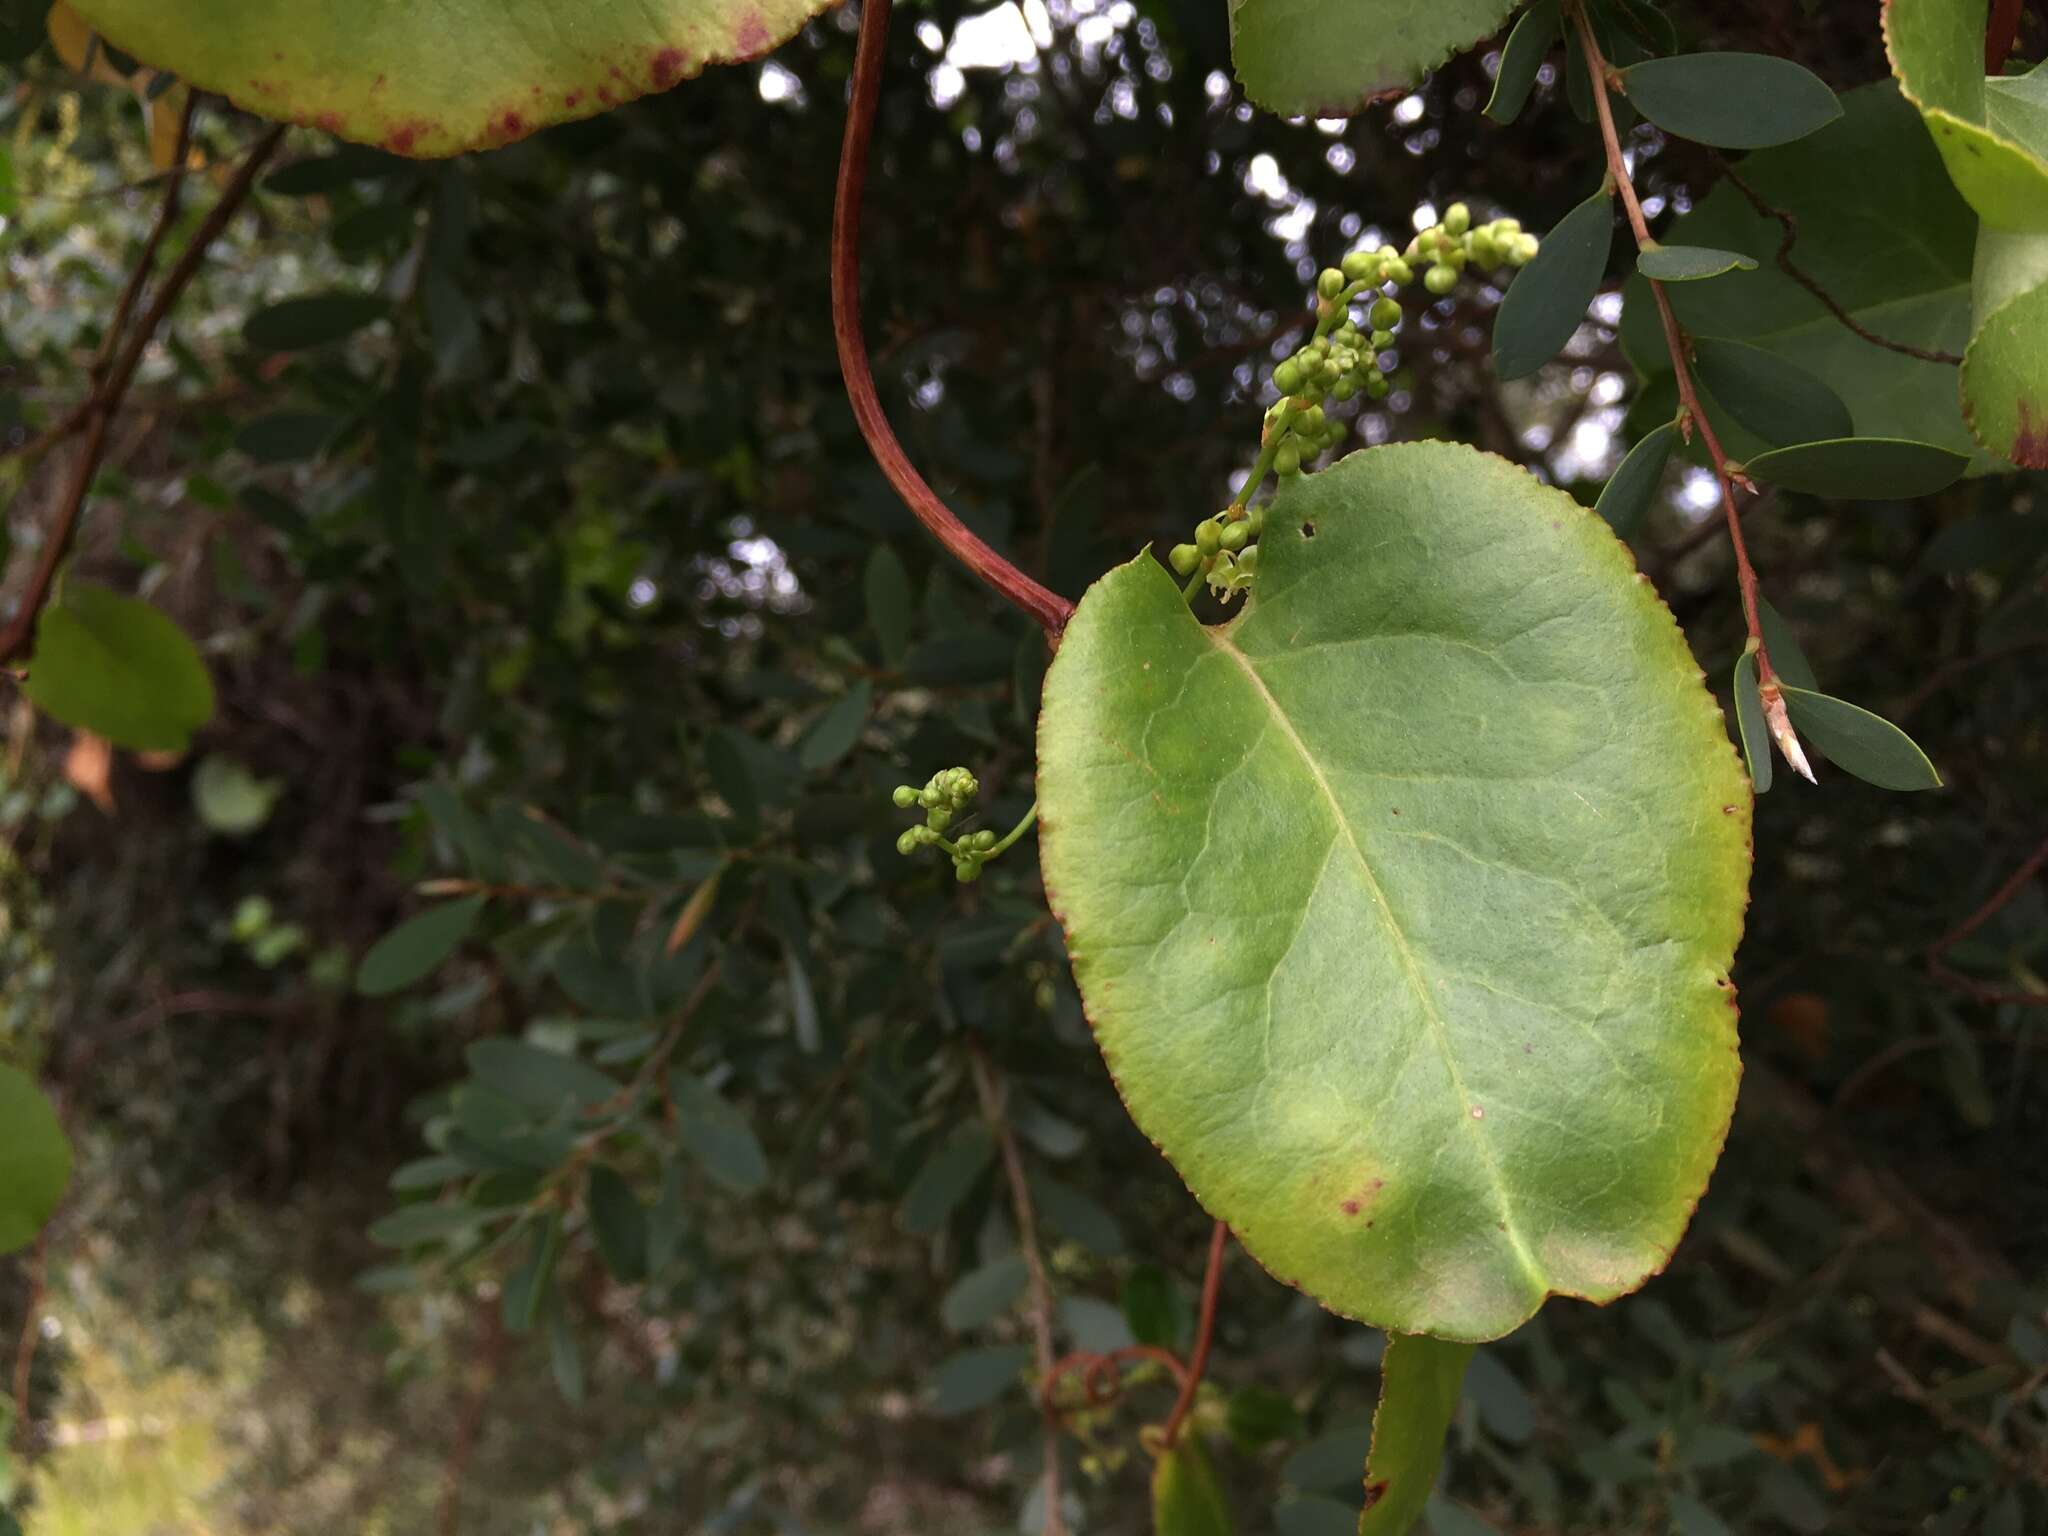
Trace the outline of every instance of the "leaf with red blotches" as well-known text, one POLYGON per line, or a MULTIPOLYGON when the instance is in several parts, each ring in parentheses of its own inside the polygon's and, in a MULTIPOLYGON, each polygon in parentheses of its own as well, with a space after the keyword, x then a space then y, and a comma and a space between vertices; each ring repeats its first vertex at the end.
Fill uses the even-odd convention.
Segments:
POLYGON ((316 126, 341 137, 409 156, 438 157, 502 145, 559 122, 588 117, 698 74, 706 65, 760 57, 786 40, 831 0, 531 0, 519 5, 473 5, 461 0, 412 0, 368 8, 353 0, 75 0, 78 14, 119 50, 264 117, 316 126))

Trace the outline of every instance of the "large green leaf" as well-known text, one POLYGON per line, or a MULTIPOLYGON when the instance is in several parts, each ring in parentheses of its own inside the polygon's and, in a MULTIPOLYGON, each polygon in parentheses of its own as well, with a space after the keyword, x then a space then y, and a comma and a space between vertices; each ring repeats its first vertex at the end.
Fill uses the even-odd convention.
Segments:
POLYGON ((0 1254, 12 1252, 31 1242, 55 1209, 69 1181, 72 1159, 70 1146, 51 1105, 31 1078, 12 1066, 0 1065, 0 1254))
POLYGON ((42 712, 66 724, 101 735, 118 745, 137 750, 184 751, 195 731, 212 717, 216 695, 206 667, 192 642, 170 617, 151 605, 87 582, 67 581, 60 596, 38 615, 34 649, 23 693, 42 712))
POLYGON ((2013 230, 2048 232, 2048 135, 2041 131, 2041 94, 2048 89, 2048 76, 2037 70, 2019 80, 1985 79, 1982 68, 1989 0, 1891 0, 1882 10, 1887 51, 1905 97, 1918 107, 1958 189, 1986 223, 2013 230))
POLYGON ((1515 8, 1515 0, 1231 0, 1232 53, 1238 78, 1253 103, 1283 116, 1341 117, 1353 113, 1377 97, 1407 89, 1444 60, 1494 32, 1515 8))
POLYGON ((1381 1393, 1365 1475, 1367 1504, 1359 1525, 1359 1536, 1403 1536, 1422 1513, 1437 1479, 1447 1429, 1460 1401, 1463 1378, 1474 1351, 1472 1346, 1428 1337, 1396 1335, 1389 1338, 1381 1365, 1381 1393))
POLYGON ((357 0, 76 0, 75 9, 115 47, 262 116, 304 123, 407 156, 442 156, 505 144, 551 124, 588 116, 695 75, 706 65, 756 57, 779 45, 831 0, 403 0, 366 5, 357 0))
POLYGON ((1267 1268, 1340 1312, 1397 1329, 1479 1340, 1507 1333, 1553 1292, 1604 1300, 1632 1289, 1668 1257, 1715 1162, 1736 1091, 1734 1015, 1725 975, 1740 930, 1748 869, 1749 785, 1681 634, 1603 520, 1509 464, 1453 443, 1412 443, 1364 451, 1285 490, 1266 517, 1256 595, 1235 623, 1204 629, 1161 567, 1144 558, 1110 572, 1085 595, 1048 673, 1040 730, 1041 854, 1097 1042, 1136 1122, 1172 1160, 1194 1194, 1267 1268))
POLYGON ((1962 405, 1974 434, 1986 448, 2026 468, 2048 468, 2048 234, 2020 234, 1986 227, 1979 232, 1973 296, 1974 329, 1961 370, 1962 405))
MULTIPOLYGON (((1923 348, 1960 352, 1968 338, 1974 228, 1969 209, 1958 196, 1916 115, 1887 82, 1844 94, 1844 117, 1796 144, 1754 153, 1741 162, 1742 175, 1765 200, 1798 220, 1794 262, 1863 325, 1880 336, 1923 348)), ((1954 366, 1911 357, 1861 339, 1775 263, 1783 231, 1776 220, 1756 211, 1735 186, 1722 184, 1668 232, 1668 240, 1741 252, 1759 261, 1760 267, 1666 290, 1679 320, 1692 335, 1736 339, 1764 349, 1822 379, 1849 408, 1857 435, 1915 440, 1973 455, 1979 470, 1992 467, 1963 422, 1954 366)), ((1621 336, 1626 353, 1652 384, 1670 377, 1666 345, 1646 283, 1637 275, 1626 286, 1621 336)), ((1710 413, 1731 455, 1747 460, 1772 447, 1709 402, 1710 413)))

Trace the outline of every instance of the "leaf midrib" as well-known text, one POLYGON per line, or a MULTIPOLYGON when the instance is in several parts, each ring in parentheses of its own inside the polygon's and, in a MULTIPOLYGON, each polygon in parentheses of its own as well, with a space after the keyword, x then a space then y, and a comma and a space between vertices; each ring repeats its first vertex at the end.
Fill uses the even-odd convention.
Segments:
POLYGON ((1430 1029, 1432 1038, 1460 1102, 1459 1123, 1472 1137, 1491 1184, 1507 1240, 1525 1274, 1544 1294, 1551 1288, 1524 1239, 1500 1165, 1481 1122, 1472 1115, 1473 1104, 1450 1043, 1447 1025, 1427 988, 1418 958, 1400 926, 1339 800, 1287 714, 1243 652, 1226 635, 1208 626, 1197 626, 1213 646, 1237 666, 1265 706, 1272 721, 1295 750, 1324 799, 1369 888, 1430 1029))

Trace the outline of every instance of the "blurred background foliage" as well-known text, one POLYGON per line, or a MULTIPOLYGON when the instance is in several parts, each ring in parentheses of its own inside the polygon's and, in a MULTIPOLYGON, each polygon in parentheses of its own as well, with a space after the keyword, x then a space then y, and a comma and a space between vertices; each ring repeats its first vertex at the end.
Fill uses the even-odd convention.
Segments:
MULTIPOLYGON (((1185 1338, 1210 1224, 1123 1114, 1083 1022, 1027 844, 972 888, 895 851, 890 786, 965 762, 999 831, 1028 805, 1041 638, 946 564, 873 470, 839 388, 826 297, 831 185, 853 44, 845 11, 822 18, 772 58, 484 156, 414 165, 298 130, 150 355, 100 477, 78 569, 167 607, 203 645, 222 706, 187 758, 135 759, 11 709, 4 761, 0 1045, 61 1092, 82 1168, 43 1255, 48 1317, 29 1389, 39 1455, 0 1472, 24 1528, 36 1532, 997 1532, 1043 1521, 1018 1242, 978 1073, 1023 1149, 1069 1349, 1185 1338), (632 1085, 596 1134, 570 1137, 520 1046, 580 1056, 586 1104, 632 1085)), ((1746 1084, 1725 1160, 1668 1274, 1605 1312, 1562 1302, 1476 1359, 1433 1531, 2020 1533, 2048 1528, 2048 1168, 2037 1009, 1985 995, 2038 993, 2048 914, 2037 883, 1931 968, 1925 950, 1977 907, 2043 836, 2048 555, 2037 475, 2006 475, 1907 504, 1767 499, 1747 519, 1758 567, 1830 685, 1912 729, 1951 787, 1905 799, 1835 776, 1763 800, 1742 990, 1746 1084)), ((1497 41, 1348 123, 1255 115, 1230 85, 1223 5, 936 2, 898 17, 867 215, 868 333, 911 456, 976 528, 1064 593, 1216 507, 1255 453, 1260 387, 1319 266, 1377 232, 1400 242, 1455 197, 1545 230, 1595 184, 1600 152, 1549 70, 1514 129, 1480 118, 1497 41)), ((0 436, 18 444, 67 406, 157 204, 148 103, 41 52, 0 100, 0 436)), ((1351 1531, 1380 1346, 1238 1258, 1229 1267, 1203 1425, 1247 1532, 1351 1531)), ((1591 499, 1626 447, 1619 268, 1567 355, 1528 381, 1496 386, 1486 359, 1494 291, 1470 281, 1403 335, 1396 392, 1360 415, 1355 437, 1471 440, 1591 499)), ((1717 681, 1743 636, 1709 480, 1678 464, 1635 546, 1717 681)), ((1676 13, 1689 45, 1785 53, 1842 90, 1886 74, 1872 6, 1743 1, 1676 13)), ((1140 1380, 1121 1403, 1076 1415, 1066 1444, 1068 1513, 1096 1532, 1146 1529, 1141 1423, 1164 1412, 1167 1386, 1140 1380)), ((1636 177, 1660 222, 1705 196, 1718 162, 1639 126, 1636 177)), ((195 134, 206 179, 221 181, 255 127, 209 100, 195 134)), ((10 548, 36 545, 55 471, 11 478, 10 548)), ((0 1338, 18 1333, 37 1264, 0 1268, 0 1338)))

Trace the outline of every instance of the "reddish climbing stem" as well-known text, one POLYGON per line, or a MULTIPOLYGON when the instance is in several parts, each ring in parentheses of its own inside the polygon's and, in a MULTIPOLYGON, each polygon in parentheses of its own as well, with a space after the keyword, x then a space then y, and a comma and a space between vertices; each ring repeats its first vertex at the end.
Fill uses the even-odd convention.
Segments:
POLYGON ((1206 1368, 1212 1345, 1223 1265, 1229 1233, 1226 1224, 1218 1220, 1213 1227, 1199 1315, 1195 1347, 1177 1400, 1162 1430, 1161 1439, 1163 1448, 1172 1448, 1192 1407, 1206 1368))
POLYGON ((1073 605, 1023 572, 968 529, 916 471, 891 428, 876 391, 861 325, 859 299, 859 255, 861 206, 884 61, 890 10, 889 0, 863 0, 851 100, 837 182, 831 252, 833 322, 843 377, 857 421, 876 461, 898 494, 938 540, 982 581, 1026 613, 1055 639, 1072 613, 1073 605))
MULTIPOLYGON (((1662 283, 1652 279, 1648 282, 1660 317, 1675 376, 1685 431, 1697 430, 1708 453, 1718 486, 1737 566, 1738 583, 1749 634, 1757 644, 1760 679, 1767 684, 1776 681, 1763 646, 1756 574, 1750 562, 1734 497, 1734 480, 1727 458, 1702 407, 1691 374, 1689 347, 1662 283)), ((1573 21, 1594 86, 1594 101, 1609 169, 1639 250, 1650 247, 1652 238, 1624 156, 1609 99, 1609 70, 1582 6, 1573 5, 1573 21)))
POLYGON ((1986 74, 1993 76, 2001 74, 2008 59, 2014 51, 2023 7, 2022 0, 1992 0, 1987 20, 1984 69, 1986 74))
MULTIPOLYGON (((1758 578, 1750 560, 1735 497, 1737 478, 1702 406, 1692 377, 1689 346, 1662 282, 1646 278, 1659 314, 1680 400, 1679 426, 1689 437, 1695 429, 1708 454, 1717 483, 1736 565, 1737 581, 1751 650, 1755 652, 1760 700, 1769 732, 1789 764, 1810 782, 1814 777, 1787 711, 1780 681, 1771 663, 1762 630, 1758 578)), ((1571 18, 1593 82, 1593 95, 1610 177, 1619 194, 1639 252, 1653 244, 1646 218, 1634 189, 1609 101, 1610 74, 1581 0, 1573 0, 1571 18)), ((1744 488, 1755 490, 1744 477, 1744 488)))

